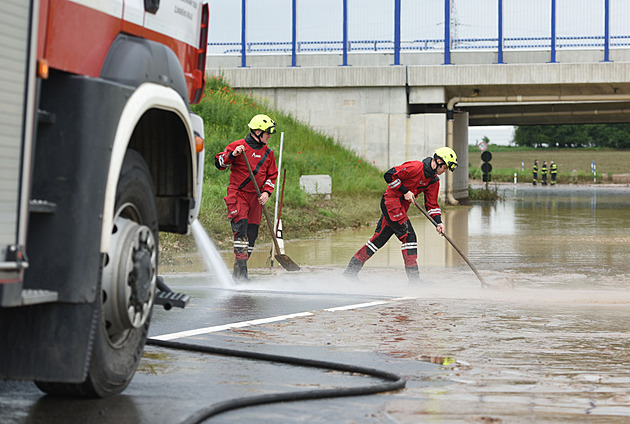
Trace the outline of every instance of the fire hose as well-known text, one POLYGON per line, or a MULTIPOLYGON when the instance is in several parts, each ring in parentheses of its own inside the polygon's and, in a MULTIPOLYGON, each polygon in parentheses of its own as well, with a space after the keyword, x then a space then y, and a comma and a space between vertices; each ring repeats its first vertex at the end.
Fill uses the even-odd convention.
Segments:
POLYGON ((358 373, 386 380, 384 383, 354 387, 286 392, 238 398, 214 404, 199 410, 184 420, 181 424, 198 424, 213 416, 228 411, 250 406, 282 402, 365 395, 397 390, 405 387, 406 381, 402 376, 382 370, 334 362, 287 356, 199 345, 153 339, 147 339, 147 345, 197 352, 238 357, 248 359, 282 363, 299 366, 310 367, 352 373, 358 373))

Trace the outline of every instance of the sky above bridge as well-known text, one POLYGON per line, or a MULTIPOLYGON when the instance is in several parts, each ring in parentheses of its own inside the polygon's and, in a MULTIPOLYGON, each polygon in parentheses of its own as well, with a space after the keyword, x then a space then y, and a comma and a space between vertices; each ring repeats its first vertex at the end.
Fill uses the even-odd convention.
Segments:
MULTIPOLYGON (((247 5, 247 41, 291 41, 292 15, 292 0, 248 0, 247 5)), ((298 39, 326 41, 341 39, 343 23, 342 0, 298 0, 297 5, 298 39)), ((366 39, 392 39, 394 27, 394 2, 390 0, 348 0, 348 35, 351 40, 366 39)), ((551 26, 551 0, 503 0, 503 19, 504 37, 549 37, 551 26)), ((497 37, 498 10, 498 0, 452 0, 451 5, 451 38, 497 37)), ((604 35, 604 0, 556 0, 556 20, 557 36, 577 37, 587 35, 604 35)), ((444 0, 402 0, 401 29, 402 40, 442 37, 444 33, 444 0)), ((209 42, 240 42, 241 32, 241 1, 209 0, 211 18, 209 42)), ((627 19, 630 14, 630 2, 626 0, 610 0, 610 27, 611 35, 627 34, 627 19)))
POLYGON ((468 144, 476 145, 486 137, 489 139, 491 144, 504 145, 510 145, 513 139, 514 133, 514 126, 476 126, 474 127, 469 127, 469 131, 468 144))

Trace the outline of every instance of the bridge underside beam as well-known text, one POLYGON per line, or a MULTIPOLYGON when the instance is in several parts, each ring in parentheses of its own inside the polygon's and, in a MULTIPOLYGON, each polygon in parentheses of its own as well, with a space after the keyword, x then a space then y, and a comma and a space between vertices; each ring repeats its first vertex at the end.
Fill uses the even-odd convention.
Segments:
POLYGON ((591 102, 589 103, 557 103, 517 104, 500 104, 467 106, 460 109, 469 113, 469 126, 508 125, 582 124, 591 123, 625 123, 630 122, 630 102, 591 102))
MULTIPOLYGON (((538 103, 512 103, 458 104, 455 110, 469 113, 469 126, 526 125, 594 124, 609 123, 630 123, 630 102, 599 102, 561 103, 556 102, 538 103)), ((430 104, 409 104, 408 110, 409 114, 425 114, 446 113, 446 104, 428 103, 430 104)))
MULTIPOLYGON (((620 95, 626 95, 630 94, 630 83, 620 81, 603 83, 598 82, 564 83, 550 83, 546 81, 532 82, 527 84, 513 83, 510 82, 511 78, 506 77, 504 81, 497 81, 497 84, 489 85, 485 84, 481 79, 479 84, 468 84, 450 85, 444 86, 445 94, 448 98, 457 97, 468 97, 476 95, 483 96, 514 96, 518 95, 527 96, 558 95, 611 95, 615 94, 620 95)), ((486 78, 491 78, 493 75, 487 75, 486 78)), ((579 73, 579 68, 574 71, 579 73)))

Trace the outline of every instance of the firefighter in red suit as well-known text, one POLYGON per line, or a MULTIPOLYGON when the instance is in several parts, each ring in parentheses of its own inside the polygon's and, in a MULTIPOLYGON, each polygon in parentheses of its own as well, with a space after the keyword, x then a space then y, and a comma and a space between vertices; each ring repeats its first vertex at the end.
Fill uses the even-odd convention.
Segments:
POLYGON ((407 215, 412 199, 424 192, 426 210, 437 224, 436 231, 443 236, 445 228, 441 220, 441 210, 437 202, 440 183, 439 176, 447 170, 453 172, 457 165, 457 157, 454 151, 448 147, 437 148, 432 158, 428 157, 421 161, 408 161, 387 171, 384 175, 384 179, 389 185, 384 194, 381 201, 381 207, 382 215, 378 223, 374 234, 366 244, 357 251, 350 261, 344 273, 347 278, 355 279, 366 261, 394 235, 401 241, 402 254, 406 272, 409 281, 419 281, 419 272, 417 262, 417 240, 415 232, 407 215))
POLYGON ((276 123, 266 115, 255 115, 248 125, 251 131, 245 138, 228 144, 225 150, 215 156, 215 166, 220 170, 224 170, 230 167, 230 176, 227 195, 224 199, 227 207, 227 216, 230 220, 234 238, 234 251, 235 257, 233 277, 238 280, 248 280, 247 261, 253 250, 258 234, 262 211, 262 207, 267 201, 273 192, 278 173, 274 152, 267 146, 270 136, 276 132, 276 123), (249 172, 244 160, 248 160, 250 164, 262 196, 257 195, 255 187, 251 180, 249 172))

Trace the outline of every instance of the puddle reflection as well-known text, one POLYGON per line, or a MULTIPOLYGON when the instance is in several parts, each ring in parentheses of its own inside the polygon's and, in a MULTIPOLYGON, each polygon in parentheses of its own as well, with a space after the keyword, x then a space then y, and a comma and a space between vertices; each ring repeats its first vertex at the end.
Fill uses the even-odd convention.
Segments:
MULTIPOLYGON (((480 272, 505 273, 517 284, 528 286, 550 285, 560 287, 571 283, 573 288, 629 287, 630 261, 626 260, 630 236, 630 187, 603 187, 557 186, 553 188, 505 185, 498 188, 505 199, 490 205, 476 203, 469 207, 449 208, 443 212, 448 234, 480 272)), ((323 234, 312 240, 285 240, 286 253, 298 264, 307 266, 339 268, 345 267, 354 252, 372 236, 374 224, 366 227, 323 234)), ((431 223, 419 214, 411 218, 418 237, 418 261, 421 269, 450 268, 467 269, 466 263, 445 239, 438 237, 431 223)), ((365 268, 403 268, 399 242, 392 239, 367 262, 365 268)), ((250 260, 250 268, 266 268, 270 256, 269 247, 258 247, 250 260)), ((225 251, 221 254, 227 265, 232 263, 232 252, 225 251)))

